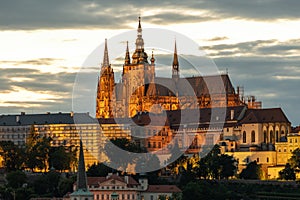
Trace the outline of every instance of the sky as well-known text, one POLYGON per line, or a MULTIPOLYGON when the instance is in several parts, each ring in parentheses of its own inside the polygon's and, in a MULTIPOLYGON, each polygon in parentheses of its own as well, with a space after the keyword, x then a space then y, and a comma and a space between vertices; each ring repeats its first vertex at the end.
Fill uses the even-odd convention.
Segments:
MULTIPOLYGON (((196 42, 216 64, 221 72, 228 72, 234 86, 244 86, 245 95, 253 95, 263 103, 264 108, 281 107, 294 126, 300 124, 299 112, 300 76, 300 0, 209 0, 135 1, 131 0, 117 1, 68 0, 64 1, 56 0, 49 1, 43 0, 13 0, 11 1, 1 1, 0 16, 0 114, 14 114, 22 112, 31 113, 60 112, 72 112, 72 99, 74 82, 77 74, 85 60, 95 48, 104 43, 105 38, 109 38, 137 28, 137 17, 141 15, 143 28, 159 28, 166 29, 180 33, 196 42)), ((99 65, 93 67, 100 70, 100 60, 99 65)))

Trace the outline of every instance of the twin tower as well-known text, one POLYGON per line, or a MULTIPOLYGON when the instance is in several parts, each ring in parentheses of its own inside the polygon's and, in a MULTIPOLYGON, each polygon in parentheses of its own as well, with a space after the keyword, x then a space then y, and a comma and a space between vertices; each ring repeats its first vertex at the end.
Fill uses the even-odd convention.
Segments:
MULTIPOLYGON (((109 62, 108 50, 107 45, 107 41, 105 40, 104 56, 97 88, 96 111, 96 118, 123 118, 132 117, 141 112, 148 112, 159 113, 163 110, 193 109, 205 107, 211 107, 211 101, 214 95, 209 93, 203 77, 180 78, 179 73, 179 65, 176 44, 175 45, 172 69, 172 78, 166 78, 156 77, 155 72, 155 60, 153 52, 149 63, 147 54, 144 49, 144 41, 142 35, 141 18, 139 17, 136 42, 135 41, 136 48, 131 58, 128 46, 128 41, 126 50, 121 81, 115 84, 114 76, 114 72, 109 62), (191 86, 194 94, 184 94, 185 89, 183 86, 187 83, 191 86)), ((217 106, 226 106, 232 104, 240 104, 238 97, 235 93, 227 74, 222 79, 226 85, 226 98, 229 95, 232 102, 222 99, 213 101, 220 101, 217 106)), ((215 78, 212 75, 209 79, 215 78)))

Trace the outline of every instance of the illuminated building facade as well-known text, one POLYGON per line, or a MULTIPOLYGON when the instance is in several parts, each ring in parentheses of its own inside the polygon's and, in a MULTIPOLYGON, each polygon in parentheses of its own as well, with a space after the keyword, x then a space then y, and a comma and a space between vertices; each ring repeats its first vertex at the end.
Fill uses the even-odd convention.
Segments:
POLYGON ((104 56, 97 88, 96 111, 96 118, 117 118, 132 117, 141 112, 146 112, 159 113, 164 110, 194 109, 216 107, 237 106, 246 104, 240 99, 240 95, 236 93, 227 74, 212 76, 197 76, 185 78, 181 78, 176 43, 172 65, 172 78, 165 78, 157 77, 155 73, 155 60, 153 52, 149 62, 148 56, 144 49, 144 41, 142 35, 142 30, 140 18, 137 31, 136 48, 131 58, 129 53, 128 42, 124 60, 122 76, 120 83, 115 83, 113 69, 109 62, 107 40, 105 43, 104 56), (193 92, 187 92, 185 87, 187 83, 192 88, 193 92), (152 106, 157 104, 161 106, 152 106), (223 92, 220 88, 224 88, 223 92))

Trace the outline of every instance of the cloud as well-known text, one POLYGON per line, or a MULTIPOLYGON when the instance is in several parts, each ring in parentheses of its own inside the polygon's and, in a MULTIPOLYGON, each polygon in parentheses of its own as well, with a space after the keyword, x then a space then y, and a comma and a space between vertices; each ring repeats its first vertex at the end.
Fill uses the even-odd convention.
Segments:
POLYGON ((229 38, 225 36, 223 37, 216 37, 206 40, 209 41, 213 42, 216 41, 220 41, 229 39, 229 38))
POLYGON ((272 57, 283 57, 286 59, 293 57, 297 58, 300 53, 300 39, 293 39, 285 41, 280 41, 273 39, 269 40, 260 40, 244 42, 233 44, 222 44, 202 47, 201 49, 205 50, 210 56, 215 58, 218 57, 240 56, 264 57, 269 56, 272 60, 272 57))
POLYGON ((1 69, 0 80, 0 113, 15 113, 23 111, 30 112, 33 110, 43 112, 57 110, 71 111, 72 103, 71 96, 72 98, 72 91, 76 73, 69 73, 65 72, 57 73, 44 73, 36 69, 16 68, 8 68, 4 69, 1 69))
POLYGON ((3 64, 8 64, 16 66, 23 65, 53 65, 54 63, 54 62, 62 60, 63 59, 47 58, 39 58, 37 59, 28 60, 14 61, 0 61, 0 65, 3 64))
POLYGON ((298 110, 300 109, 299 102, 299 98, 300 90, 299 86, 300 74, 300 46, 299 39, 295 39, 284 41, 270 40, 262 40, 231 44, 226 44, 204 47, 210 53, 207 55, 212 56, 214 61, 221 71, 228 70, 231 78, 235 86, 240 85, 245 87, 245 95, 253 95, 257 96, 258 100, 263 100, 263 107, 282 107, 290 120, 295 125, 299 124, 298 110))
POLYGON ((0 13, 0 26, 2 30, 7 29, 21 29, 25 30, 40 29, 73 28, 108 28, 115 29, 128 28, 128 24, 136 21, 137 16, 140 12, 144 17, 146 22, 150 22, 162 24, 173 24, 189 22, 198 22, 229 18, 259 20, 264 21, 268 20, 289 19, 298 19, 300 16, 298 9, 300 4, 299 0, 287 0, 283 1, 275 0, 267 0, 263 1, 259 0, 246 1, 234 0, 212 0, 208 1, 204 0, 193 0, 181 1, 177 0, 171 1, 151 1, 145 0, 137 1, 129 0, 125 1, 115 0, 106 1, 94 0, 72 0, 64 1, 54 0, 50 1, 42 0, 28 0, 26 1, 18 0, 6 1, 1 2, 0 13))

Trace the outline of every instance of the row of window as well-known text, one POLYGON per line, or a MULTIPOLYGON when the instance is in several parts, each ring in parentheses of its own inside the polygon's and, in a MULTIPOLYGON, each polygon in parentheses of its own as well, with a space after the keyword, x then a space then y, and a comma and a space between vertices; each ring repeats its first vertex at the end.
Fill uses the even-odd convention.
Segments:
POLYGON ((0 138, 5 139, 21 139, 25 138, 25 134, 2 134, 1 136, 0 134, 0 138))
MULTIPOLYGON (((246 159, 246 163, 249 163, 250 162, 250 158, 248 156, 246 159)), ((260 159, 258 158, 256 158, 256 162, 259 163, 260 161, 260 159)), ((267 163, 269 163, 269 157, 267 157, 266 160, 267 163)))
MULTIPOLYGON (((119 194, 119 197, 116 199, 123 200, 135 200, 135 194, 119 194)), ((94 198, 97 200, 107 200, 111 199, 109 194, 95 194, 94 198)))
MULTIPOLYGON (((255 135, 255 131, 252 131, 251 134, 251 141, 253 144, 256 140, 255 135)), ((247 136, 246 131, 244 131, 242 137, 243 143, 246 143, 247 141, 247 136)))
POLYGON ((152 142, 148 142, 148 148, 161 148, 161 142, 156 142, 158 143, 154 142, 150 143, 152 142))

